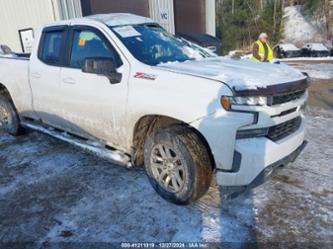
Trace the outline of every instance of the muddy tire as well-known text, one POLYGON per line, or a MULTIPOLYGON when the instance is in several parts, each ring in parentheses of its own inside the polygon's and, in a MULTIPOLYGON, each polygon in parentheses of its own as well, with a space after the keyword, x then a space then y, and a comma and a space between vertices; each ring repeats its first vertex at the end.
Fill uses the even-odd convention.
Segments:
POLYGON ((3 131, 10 134, 10 135, 17 136, 23 134, 24 130, 20 125, 20 121, 16 111, 15 108, 12 103, 7 97, 0 95, 0 131, 3 131))
POLYGON ((196 133, 189 128, 181 126, 173 126, 168 128, 158 129, 149 136, 145 143, 144 149, 145 169, 151 184, 156 191, 165 199, 179 205, 186 205, 199 199, 207 192, 211 184, 213 172, 213 163, 207 148, 196 133))

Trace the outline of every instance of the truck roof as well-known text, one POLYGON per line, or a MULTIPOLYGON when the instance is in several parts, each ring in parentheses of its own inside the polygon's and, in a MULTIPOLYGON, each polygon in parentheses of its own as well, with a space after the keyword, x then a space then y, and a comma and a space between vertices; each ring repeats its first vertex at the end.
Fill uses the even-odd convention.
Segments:
POLYGON ((148 23, 154 23, 154 21, 150 18, 132 14, 128 13, 112 13, 110 14, 100 14, 84 17, 81 19, 90 19, 92 20, 101 22, 108 26, 113 26, 130 25, 134 25, 148 23))

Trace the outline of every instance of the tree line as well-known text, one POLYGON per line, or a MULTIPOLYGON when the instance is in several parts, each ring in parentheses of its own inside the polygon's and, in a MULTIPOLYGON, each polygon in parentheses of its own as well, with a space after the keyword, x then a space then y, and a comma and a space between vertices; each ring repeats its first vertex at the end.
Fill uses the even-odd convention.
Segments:
POLYGON ((222 40, 224 53, 236 49, 247 49, 251 47, 253 43, 257 40, 259 33, 266 32, 270 37, 271 43, 278 43, 283 37, 283 29, 284 24, 283 19, 285 6, 301 4, 304 14, 311 18, 325 22, 326 37, 328 41, 332 39, 332 12, 333 0, 217 0, 217 15, 218 21, 217 30, 217 34, 222 40))

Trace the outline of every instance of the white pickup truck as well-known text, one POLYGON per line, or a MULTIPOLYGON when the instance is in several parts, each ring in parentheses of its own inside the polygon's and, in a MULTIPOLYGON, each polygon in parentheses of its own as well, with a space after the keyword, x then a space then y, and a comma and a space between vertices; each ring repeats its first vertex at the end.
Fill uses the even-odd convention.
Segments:
POLYGON ((254 186, 261 182, 276 168, 294 161, 306 144, 303 111, 308 95, 309 82, 305 75, 285 65, 236 60, 215 56, 208 51, 170 34, 150 19, 128 14, 106 14, 65 21, 43 27, 36 39, 36 44, 30 57, 0 58, 0 126, 14 136, 20 134, 23 128, 32 128, 93 151, 127 167, 144 165, 151 184, 162 197, 177 204, 188 204, 203 196, 211 185, 212 177, 215 172, 218 185, 230 188, 254 186))

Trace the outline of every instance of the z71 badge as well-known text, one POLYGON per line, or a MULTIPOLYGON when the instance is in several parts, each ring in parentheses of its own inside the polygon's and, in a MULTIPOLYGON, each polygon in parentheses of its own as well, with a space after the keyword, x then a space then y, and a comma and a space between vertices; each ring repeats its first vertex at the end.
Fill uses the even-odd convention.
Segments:
POLYGON ((158 77, 156 75, 148 74, 140 72, 138 72, 134 75, 134 78, 136 78, 150 80, 154 80, 158 77))

